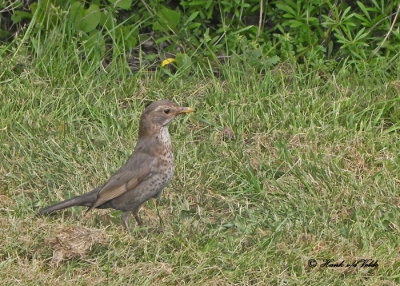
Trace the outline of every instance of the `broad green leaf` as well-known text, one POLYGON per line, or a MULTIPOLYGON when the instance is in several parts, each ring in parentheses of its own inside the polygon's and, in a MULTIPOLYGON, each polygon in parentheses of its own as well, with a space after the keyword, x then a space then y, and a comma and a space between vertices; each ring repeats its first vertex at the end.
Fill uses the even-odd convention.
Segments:
POLYGON ((111 11, 107 10, 105 10, 101 13, 101 16, 100 20, 99 25, 106 28, 108 31, 112 30, 114 26, 115 28, 115 22, 116 20, 111 11))
POLYGON ((186 54, 182 53, 177 53, 175 58, 177 63, 177 66, 180 68, 184 69, 188 69, 192 66, 192 62, 190 57, 186 54))
POLYGON ((25 19, 30 19, 32 18, 32 14, 30 12, 20 11, 16 10, 18 11, 14 11, 13 15, 11 17, 12 22, 15 24, 20 22, 25 19))
POLYGON ((95 29, 99 23, 101 18, 101 13, 99 7, 95 4, 91 4, 87 10, 85 10, 85 15, 81 20, 81 27, 80 25, 81 30, 86 31, 84 32, 89 32, 95 29))
POLYGON ((83 5, 76 0, 71 6, 69 13, 71 19, 76 29, 81 31, 88 32, 92 31, 96 28, 100 21, 102 16, 99 7, 95 4, 91 4, 88 9, 84 9, 83 5))
POLYGON ((69 14, 68 14, 70 21, 74 25, 76 29, 78 29, 80 18, 81 20, 84 16, 84 10, 83 6, 80 2, 76 1, 77 2, 72 3, 70 7, 69 14))
POLYGON ((170 29, 174 30, 179 23, 181 18, 181 15, 179 11, 176 11, 162 6, 160 10, 157 12, 157 16, 158 20, 154 25, 153 23, 153 28, 154 30, 167 31, 170 29))

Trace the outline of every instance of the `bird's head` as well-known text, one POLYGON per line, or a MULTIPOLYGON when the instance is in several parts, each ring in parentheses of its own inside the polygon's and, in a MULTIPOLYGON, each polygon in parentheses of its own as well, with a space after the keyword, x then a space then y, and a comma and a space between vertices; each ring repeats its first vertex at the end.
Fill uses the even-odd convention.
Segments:
POLYGON ((147 107, 143 112, 141 116, 140 123, 139 135, 143 135, 159 131, 163 127, 167 126, 177 115, 184 114, 194 112, 195 110, 189 107, 181 107, 175 103, 167 100, 160 100, 154 102, 147 107))

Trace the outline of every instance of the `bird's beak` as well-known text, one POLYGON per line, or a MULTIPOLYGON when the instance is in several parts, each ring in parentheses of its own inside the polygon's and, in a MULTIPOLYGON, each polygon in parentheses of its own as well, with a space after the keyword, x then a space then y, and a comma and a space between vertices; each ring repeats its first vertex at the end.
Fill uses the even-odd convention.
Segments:
POLYGON ((188 107, 182 107, 178 110, 177 114, 182 114, 195 112, 196 111, 192 108, 188 107))

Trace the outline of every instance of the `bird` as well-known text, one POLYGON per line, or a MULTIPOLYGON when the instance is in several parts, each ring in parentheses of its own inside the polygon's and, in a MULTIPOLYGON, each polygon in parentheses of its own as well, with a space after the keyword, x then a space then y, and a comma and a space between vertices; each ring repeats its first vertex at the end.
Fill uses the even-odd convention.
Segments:
POLYGON ((132 213, 138 225, 143 225, 143 222, 139 215, 140 207, 147 201, 153 198, 159 198, 163 190, 170 182, 174 174, 174 161, 172 143, 168 128, 171 121, 179 115, 195 112, 194 108, 186 107, 182 107, 175 103, 168 100, 159 100, 152 103, 145 109, 141 115, 139 125, 138 139, 132 154, 123 166, 102 185, 84 194, 62 201, 39 210, 38 215, 48 215, 60 210, 76 206, 83 206, 88 207, 88 211, 96 208, 101 209, 109 208, 122 211, 121 219, 122 223, 126 230, 129 230, 128 220, 132 213))

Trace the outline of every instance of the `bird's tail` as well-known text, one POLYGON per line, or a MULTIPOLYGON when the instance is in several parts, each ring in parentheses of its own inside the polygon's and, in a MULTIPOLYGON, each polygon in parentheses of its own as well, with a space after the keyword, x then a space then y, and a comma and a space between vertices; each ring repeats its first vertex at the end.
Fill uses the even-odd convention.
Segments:
POLYGON ((39 210, 38 214, 41 215, 48 215, 56 211, 64 209, 75 206, 85 206, 89 207, 92 206, 95 201, 96 201, 98 192, 100 188, 96 188, 96 189, 82 195, 71 198, 61 202, 55 204, 44 208, 40 210, 39 210))

